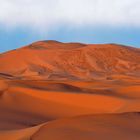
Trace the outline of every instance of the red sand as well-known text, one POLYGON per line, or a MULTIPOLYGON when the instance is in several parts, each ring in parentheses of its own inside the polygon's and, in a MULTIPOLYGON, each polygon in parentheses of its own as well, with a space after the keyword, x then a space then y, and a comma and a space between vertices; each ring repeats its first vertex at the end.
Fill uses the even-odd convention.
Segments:
POLYGON ((101 140, 113 139, 118 140, 139 140, 140 138, 140 73, 140 49, 113 44, 98 45, 74 43, 63 43, 55 41, 40 41, 19 49, 0 54, 0 135, 0 139, 5 140, 56 140, 94 140, 92 139, 101 140))

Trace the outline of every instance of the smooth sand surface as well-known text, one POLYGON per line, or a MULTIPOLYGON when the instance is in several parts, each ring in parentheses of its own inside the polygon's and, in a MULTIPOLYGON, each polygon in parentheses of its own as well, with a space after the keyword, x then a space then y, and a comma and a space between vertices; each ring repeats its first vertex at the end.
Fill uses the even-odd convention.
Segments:
POLYGON ((63 43, 55 41, 45 41, 43 42, 37 42, 17 50, 7 52, 0 55, 0 140, 95 140, 140 140, 140 58, 140 50, 134 48, 112 44, 98 45, 74 43, 63 43))
POLYGON ((31 138, 34 140, 48 140, 46 139, 55 140, 95 140, 139 140, 140 136, 140 129, 139 131, 140 125, 140 119, 139 114, 135 113, 123 113, 125 114, 107 115, 97 115, 83 116, 77 117, 61 120, 53 121, 45 125, 38 130, 31 138), (134 120, 133 122, 131 121, 134 120))

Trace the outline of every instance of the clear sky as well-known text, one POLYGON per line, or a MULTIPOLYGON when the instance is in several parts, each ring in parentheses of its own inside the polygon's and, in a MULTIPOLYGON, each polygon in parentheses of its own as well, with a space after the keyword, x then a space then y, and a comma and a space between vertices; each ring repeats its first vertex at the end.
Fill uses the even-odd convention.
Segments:
POLYGON ((128 45, 138 47, 140 47, 140 0, 78 0, 20 0, 22 1, 14 0, 0 0, 1 5, 0 6, 0 52, 2 52, 20 47, 31 43, 36 41, 43 40, 55 40, 65 42, 72 42, 95 43, 116 43, 128 45))

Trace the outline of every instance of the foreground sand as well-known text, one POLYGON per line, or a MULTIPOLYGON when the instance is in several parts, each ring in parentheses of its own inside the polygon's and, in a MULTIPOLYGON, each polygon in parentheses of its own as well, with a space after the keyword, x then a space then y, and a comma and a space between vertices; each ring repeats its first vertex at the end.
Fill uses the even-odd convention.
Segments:
POLYGON ((140 114, 139 116, 140 108, 140 81, 138 77, 124 77, 120 75, 115 75, 113 80, 103 80, 83 81, 46 81, 42 80, 38 81, 34 80, 12 80, 1 78, 0 83, 0 131, 0 139, 7 140, 48 140, 46 139, 53 140, 87 140, 91 140, 95 139, 99 140, 114 139, 119 140, 117 139, 140 140, 140 114))

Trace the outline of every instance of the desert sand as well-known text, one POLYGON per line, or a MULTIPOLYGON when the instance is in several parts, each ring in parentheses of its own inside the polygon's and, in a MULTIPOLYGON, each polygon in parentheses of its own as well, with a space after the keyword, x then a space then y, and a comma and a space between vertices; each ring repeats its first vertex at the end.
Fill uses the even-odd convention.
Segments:
POLYGON ((0 134, 0 140, 80 140, 113 140, 140 140, 140 56, 140 49, 132 47, 116 44, 92 44, 70 43, 63 43, 55 41, 39 41, 18 49, 0 54, 0 134))

